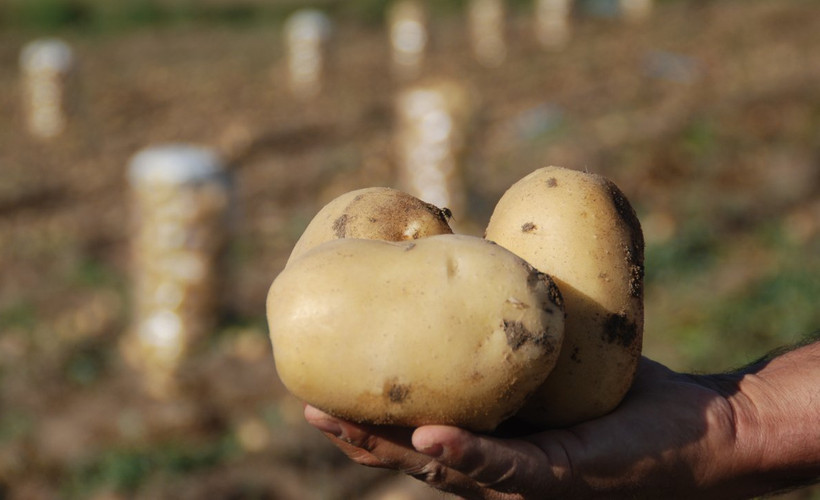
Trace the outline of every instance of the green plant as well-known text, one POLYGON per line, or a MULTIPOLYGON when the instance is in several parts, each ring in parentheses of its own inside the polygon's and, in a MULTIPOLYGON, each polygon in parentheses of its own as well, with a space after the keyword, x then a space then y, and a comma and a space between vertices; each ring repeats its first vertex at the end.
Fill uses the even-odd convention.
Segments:
POLYGON ((209 442, 197 443, 178 441, 157 444, 152 447, 138 448, 113 448, 96 456, 91 462, 78 465, 65 483, 64 493, 67 498, 86 498, 94 492, 104 488, 109 488, 124 493, 137 491, 151 476, 158 475, 169 476, 182 475, 216 466, 235 455, 237 448, 235 442, 229 436, 209 442))
POLYGON ((6 308, 0 309, 0 332, 8 330, 12 328, 20 328, 26 330, 32 329, 37 323, 37 313, 36 308, 32 303, 21 300, 5 307, 6 308))
POLYGON ((93 18, 93 11, 90 5, 79 0, 17 0, 8 7, 8 16, 12 25, 17 25, 27 28, 33 28, 43 30, 52 30, 71 25, 75 26, 87 24, 93 18))

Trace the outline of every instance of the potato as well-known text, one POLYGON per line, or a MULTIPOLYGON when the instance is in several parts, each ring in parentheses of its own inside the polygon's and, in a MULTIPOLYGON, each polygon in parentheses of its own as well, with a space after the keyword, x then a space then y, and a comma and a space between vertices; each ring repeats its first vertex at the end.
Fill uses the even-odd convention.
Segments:
POLYGON ((547 167, 533 172, 512 186, 502 197, 495 208, 484 237, 509 249, 555 280, 564 298, 567 317, 563 347, 556 367, 545 383, 523 408, 519 416, 543 426, 566 426, 606 414, 617 406, 632 383, 641 351, 643 326, 643 303, 644 247, 642 231, 635 213, 624 195, 612 182, 600 176, 558 167, 547 167))
POLYGON ((297 258, 310 249, 324 242, 341 238, 357 238, 393 241, 411 240, 438 234, 452 234, 448 221, 449 211, 425 202, 411 195, 398 190, 384 187, 372 187, 349 192, 337 197, 321 209, 307 227, 293 249, 288 263, 297 258))
POLYGON ((335 416, 359 422, 408 426, 445 423, 479 431, 489 431, 520 408, 529 394, 542 383, 556 361, 562 338, 564 317, 560 293, 550 278, 504 248, 477 237, 458 235, 438 235, 409 242, 393 242, 359 239, 340 239, 321 244, 292 262, 275 278, 267 297, 267 313, 276 367, 282 383, 297 397, 335 416))

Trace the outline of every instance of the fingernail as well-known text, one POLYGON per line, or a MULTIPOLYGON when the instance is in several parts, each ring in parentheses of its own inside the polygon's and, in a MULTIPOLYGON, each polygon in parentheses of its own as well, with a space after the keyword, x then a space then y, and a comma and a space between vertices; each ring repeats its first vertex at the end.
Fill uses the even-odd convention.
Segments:
POLYGON ((321 431, 331 434, 337 437, 341 436, 343 431, 339 423, 335 421, 326 419, 318 419, 310 422, 312 425, 321 431))
POLYGON ((438 458, 443 454, 444 450, 443 446, 438 443, 432 443, 428 444, 421 444, 415 448, 417 451, 433 458, 438 458))

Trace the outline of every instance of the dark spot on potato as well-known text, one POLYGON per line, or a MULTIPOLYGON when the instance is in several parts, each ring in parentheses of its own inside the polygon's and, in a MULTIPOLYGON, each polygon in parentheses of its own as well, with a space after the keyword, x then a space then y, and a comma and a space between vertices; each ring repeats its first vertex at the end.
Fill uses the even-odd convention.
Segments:
POLYGON ((405 252, 409 251, 415 248, 416 247, 416 243, 410 243, 405 246, 405 252))
POLYGON ((604 325, 604 340, 611 344, 617 344, 627 348, 633 345, 638 335, 638 328, 635 322, 630 321, 625 313, 620 313, 616 314, 610 314, 607 318, 604 325))
POLYGON ((449 227, 449 221, 453 216, 452 212, 448 207, 440 208, 435 205, 425 202, 421 202, 426 210, 431 214, 435 216, 438 220, 446 226, 449 227))
POLYGON ((645 269, 643 265, 630 265, 630 278, 629 282, 630 294, 635 298, 640 300, 643 296, 643 285, 645 269))
POLYGON ((630 294, 634 297, 639 299, 643 297, 644 259, 644 240, 640 222, 633 208, 626 197, 615 184, 606 179, 605 183, 615 210, 619 218, 626 227, 629 235, 629 241, 624 250, 626 262, 630 269, 630 294))
POLYGON ((564 305, 562 295, 557 285, 551 277, 545 273, 539 271, 528 264, 530 271, 527 281, 528 288, 533 289, 537 287, 542 282, 547 288, 547 297, 548 301, 540 305, 545 312, 552 313, 553 311, 553 307, 556 306, 563 311, 564 305))
POLYGON ((525 222, 521 227, 522 232, 531 232, 536 229, 537 229, 537 226, 532 222, 525 222))
POLYGON ((553 340, 548 335, 546 331, 531 332, 522 322, 503 320, 503 326, 506 336, 507 343, 514 352, 527 343, 532 343, 550 353, 554 351, 555 347, 553 340))
POLYGON ((542 273, 543 275, 543 279, 547 285, 548 289, 548 293, 551 303, 563 310, 564 306, 563 299, 562 295, 558 286, 550 276, 542 273))
POLYGON ((504 320, 503 325, 506 336, 507 342, 511 349, 514 351, 518 350, 522 345, 531 339, 532 335, 530 331, 521 323, 504 320))
POLYGON ((547 180, 547 186, 551 188, 557 187, 558 183, 556 178, 554 177, 552 177, 547 180))
POLYGON ((346 229, 348 221, 349 216, 347 214, 343 214, 335 220, 332 226, 333 231, 337 238, 346 238, 346 229))
POLYGON ((527 286, 532 291, 542 283, 546 286, 547 290, 546 300, 540 304, 541 309, 548 314, 553 314, 556 307, 562 312, 564 312, 564 306, 563 297, 558 286, 550 276, 537 270, 525 261, 525 265, 529 272, 527 279, 527 286))
POLYGON ((526 261, 522 261, 524 266, 528 273, 527 280, 527 287, 532 290, 536 288, 540 282, 542 282, 544 274, 539 271, 526 261))
POLYGON ((385 385, 384 393, 391 403, 401 403, 407 399, 410 391, 410 385, 400 384, 394 381, 388 381, 385 385))
POLYGON ((582 362, 579 356, 579 349, 576 345, 572 350, 570 357, 571 360, 577 363, 578 363, 582 362))

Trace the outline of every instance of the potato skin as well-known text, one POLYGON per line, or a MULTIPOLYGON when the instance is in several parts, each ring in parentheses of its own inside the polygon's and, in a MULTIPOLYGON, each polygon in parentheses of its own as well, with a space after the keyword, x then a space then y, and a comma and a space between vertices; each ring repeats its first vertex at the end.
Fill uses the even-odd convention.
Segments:
POLYGON ((543 272, 553 277, 564 297, 566 315, 565 339, 556 367, 542 386, 519 413, 520 417, 545 427, 563 427, 604 415, 619 404, 633 381, 641 351, 643 328, 643 305, 644 243, 639 221, 625 196, 612 182, 600 176, 560 167, 546 167, 531 173, 512 186, 498 201, 484 236, 509 249, 543 272))
POLYGON ((312 248, 327 241, 344 238, 372 239, 390 241, 401 241, 412 240, 438 234, 452 234, 445 211, 402 191, 385 187, 370 187, 349 192, 339 196, 323 207, 311 221, 294 247, 288 262, 289 263, 312 248))
POLYGON ((560 293, 552 280, 504 248, 477 237, 458 235, 438 235, 410 242, 391 242, 357 239, 340 239, 324 243, 295 260, 275 279, 268 294, 267 311, 274 356, 280 380, 297 397, 335 416, 359 422, 405 426, 448 423, 477 431, 490 431, 520 408, 529 394, 544 381, 558 355, 563 334, 564 315, 560 293))

